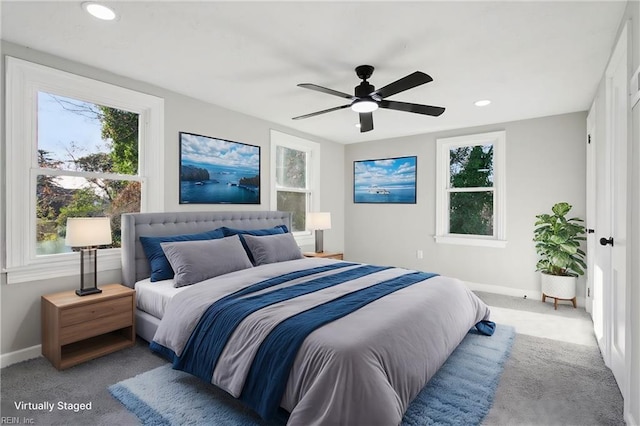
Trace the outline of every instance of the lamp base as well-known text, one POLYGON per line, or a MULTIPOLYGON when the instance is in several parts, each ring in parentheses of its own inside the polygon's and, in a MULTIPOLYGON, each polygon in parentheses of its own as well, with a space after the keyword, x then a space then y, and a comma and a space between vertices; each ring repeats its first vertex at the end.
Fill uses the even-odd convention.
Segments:
POLYGON ((90 247, 81 249, 80 254, 81 266, 80 285, 80 289, 75 291, 78 296, 84 296, 92 294, 97 294, 103 292, 97 286, 97 251, 95 247, 90 247))
POLYGON ((323 248, 323 230, 315 230, 315 252, 317 253, 321 253, 324 251, 323 248))
POLYGON ((86 295, 102 293, 102 290, 94 287, 94 288, 79 289, 74 292, 79 296, 86 296, 86 295))

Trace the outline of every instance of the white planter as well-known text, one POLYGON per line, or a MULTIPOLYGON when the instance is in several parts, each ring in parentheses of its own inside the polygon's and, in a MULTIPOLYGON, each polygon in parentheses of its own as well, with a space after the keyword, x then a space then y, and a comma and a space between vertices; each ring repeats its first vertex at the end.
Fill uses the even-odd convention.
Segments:
POLYGON ((576 297, 576 287, 577 277, 567 276, 559 276, 542 273, 541 276, 541 290, 543 295, 549 297, 561 299, 566 299, 570 300, 576 297))

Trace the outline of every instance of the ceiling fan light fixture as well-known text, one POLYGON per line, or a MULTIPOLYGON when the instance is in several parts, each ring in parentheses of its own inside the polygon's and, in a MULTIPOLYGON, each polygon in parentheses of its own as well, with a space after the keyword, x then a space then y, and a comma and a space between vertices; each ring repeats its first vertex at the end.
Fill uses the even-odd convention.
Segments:
POLYGON ((479 100, 474 103, 475 106, 482 107, 489 105, 492 102, 489 100, 479 100))
POLYGON ((85 11, 94 17, 98 19, 110 21, 111 20, 115 20, 117 16, 114 10, 102 4, 94 2, 85 2, 81 4, 85 11))
POLYGON ((365 113, 372 112, 378 109, 378 105, 375 101, 367 99, 363 99, 361 100, 357 100, 351 104, 351 109, 356 112, 361 113, 365 113))
POLYGON ((354 95, 349 94, 314 84, 308 83, 301 83, 297 86, 350 100, 350 103, 291 118, 295 120, 304 119, 339 110, 350 108, 355 112, 359 113, 359 122, 360 133, 368 132, 374 129, 372 112, 380 108, 438 117, 446 111, 444 107, 386 100, 386 98, 396 94, 433 81, 431 77, 423 72, 417 71, 388 84, 377 91, 374 86, 367 81, 375 68, 369 65, 356 66, 356 74, 363 81, 354 88, 354 95))

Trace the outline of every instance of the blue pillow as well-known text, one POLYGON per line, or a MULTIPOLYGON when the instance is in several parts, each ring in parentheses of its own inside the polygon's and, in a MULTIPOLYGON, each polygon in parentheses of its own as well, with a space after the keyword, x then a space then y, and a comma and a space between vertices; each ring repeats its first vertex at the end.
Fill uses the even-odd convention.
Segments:
POLYGON ((236 235, 238 235, 245 250, 252 264, 255 265, 255 260, 244 238, 243 239, 243 234, 255 236, 261 236, 281 234, 288 233, 289 231, 286 225, 279 225, 272 228, 249 230, 239 229, 224 227, 220 228, 223 232, 225 237, 236 235))
POLYGON ((174 272, 160 244, 166 242, 206 240, 213 239, 219 239, 225 236, 221 228, 214 230, 196 234, 174 235, 170 236, 150 237, 141 236, 140 241, 143 247, 145 253, 149 261, 151 272, 150 281, 152 282, 170 279, 174 278, 174 272))

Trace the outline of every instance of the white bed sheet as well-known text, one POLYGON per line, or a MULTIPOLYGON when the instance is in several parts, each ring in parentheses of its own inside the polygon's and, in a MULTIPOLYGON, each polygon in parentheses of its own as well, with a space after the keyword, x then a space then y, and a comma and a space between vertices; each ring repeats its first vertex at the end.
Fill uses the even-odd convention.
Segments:
POLYGON ((137 307, 141 310, 146 312, 155 317, 162 319, 164 315, 167 306, 172 297, 189 287, 174 288, 173 283, 173 279, 153 282, 150 281, 150 277, 135 283, 137 307))

